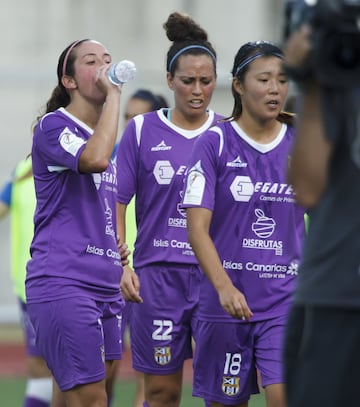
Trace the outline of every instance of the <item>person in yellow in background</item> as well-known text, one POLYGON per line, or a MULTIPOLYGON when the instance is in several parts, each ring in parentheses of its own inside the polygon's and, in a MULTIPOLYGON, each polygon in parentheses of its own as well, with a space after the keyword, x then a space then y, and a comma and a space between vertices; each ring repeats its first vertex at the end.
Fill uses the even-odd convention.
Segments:
MULTIPOLYGON (((165 97, 154 93, 147 89, 138 89, 130 96, 126 104, 123 116, 124 124, 124 129, 128 122, 128 121, 137 115, 168 107, 168 103, 165 97)), ((132 254, 137 232, 135 217, 135 197, 129 203, 126 213, 126 228, 127 244, 130 251, 128 258, 130 264, 132 267, 132 254)), ((136 378, 136 387, 133 407, 143 407, 144 393, 144 382, 143 373, 135 370, 136 378)), ((123 346, 125 349, 128 345, 128 340, 126 336, 126 331, 129 327, 129 320, 131 317, 131 302, 126 302, 122 317, 122 334, 123 346)), ((116 155, 117 144, 113 154, 116 155)))
POLYGON ((19 162, 14 171, 12 178, 5 184, 0 192, 0 220, 10 213, 11 264, 11 275, 14 292, 18 299, 21 313, 21 320, 23 328, 26 347, 27 371, 28 376, 24 399, 23 403, 23 407, 49 407, 52 395, 52 377, 43 358, 40 355, 35 343, 34 331, 28 317, 27 313, 25 293, 25 284, 26 264, 30 257, 29 249, 33 234, 33 218, 36 202, 32 172, 32 165, 30 157, 19 162))

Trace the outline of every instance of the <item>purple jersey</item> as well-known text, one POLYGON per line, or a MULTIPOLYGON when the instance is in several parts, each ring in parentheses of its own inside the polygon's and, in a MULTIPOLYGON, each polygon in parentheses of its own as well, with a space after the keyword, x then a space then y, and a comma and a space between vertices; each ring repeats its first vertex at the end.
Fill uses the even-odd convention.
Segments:
POLYGON ((107 170, 102 173, 78 173, 78 161, 87 141, 91 136, 94 130, 61 108, 44 116, 36 127, 33 138, 32 157, 37 203, 34 219, 35 232, 31 247, 31 258, 27 266, 27 279, 26 283, 28 303, 46 301, 75 296, 84 291, 90 292, 94 299, 109 301, 121 298, 119 287, 122 270, 121 261, 116 240, 116 202, 117 184, 115 163, 111 162, 107 170))
MULTIPOLYGON (((203 207, 212 211, 210 234, 216 247, 223 266, 238 289, 244 293, 250 308, 254 312, 253 321, 266 319, 286 313, 292 297, 299 264, 304 233, 304 210, 295 203, 293 190, 287 182, 286 177, 294 135, 293 128, 283 125, 275 140, 268 144, 260 144, 249 138, 235 122, 224 122, 211 129, 198 139, 191 156, 183 201, 184 207, 203 207)), ((200 293, 199 318, 206 320, 214 320, 223 321, 224 317, 231 318, 222 308, 217 298, 217 294, 208 279, 205 279, 200 293)))
POLYGON ((157 262, 169 262, 193 264, 197 262, 187 238, 185 210, 181 208, 181 199, 189 155, 196 138, 213 124, 219 117, 213 111, 209 111, 208 120, 199 128, 195 130, 185 130, 171 123, 165 116, 166 108, 138 116, 129 122, 120 141, 117 155, 118 177, 118 201, 127 205, 136 193, 136 211, 137 235, 133 259, 135 268, 157 262))

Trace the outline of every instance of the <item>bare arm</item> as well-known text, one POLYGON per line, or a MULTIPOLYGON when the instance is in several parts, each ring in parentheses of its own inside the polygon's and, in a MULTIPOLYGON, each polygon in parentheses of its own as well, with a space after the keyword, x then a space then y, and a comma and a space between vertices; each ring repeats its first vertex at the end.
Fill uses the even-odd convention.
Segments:
POLYGON ((332 153, 332 146, 326 137, 323 122, 323 118, 321 108, 321 95, 320 88, 314 83, 308 85, 304 91, 302 103, 299 115, 299 122, 288 175, 289 181, 293 186, 296 193, 296 197, 299 203, 308 208, 315 206, 319 201, 326 187, 327 183, 328 164, 332 153))
POLYGON ((82 172, 103 172, 108 166, 117 137, 120 111, 120 102, 121 86, 115 86, 108 80, 106 72, 110 66, 104 66, 100 68, 98 80, 97 78, 96 84, 106 95, 106 100, 100 116, 93 134, 88 141, 80 157, 79 164, 79 170, 82 172))
MULTIPOLYGON (((121 288, 123 293, 126 300, 136 302, 142 302, 143 300, 139 294, 140 288, 140 284, 139 279, 137 275, 133 269, 129 265, 123 266, 124 272, 121 281, 121 288)), ((119 245, 125 243, 126 239, 126 213, 127 205, 118 202, 116 209, 117 231, 119 238, 119 245)))
MULTIPOLYGON (((309 80, 303 88, 302 96, 297 129, 297 133, 288 174, 289 182, 293 185, 298 202, 307 208, 311 208, 317 204, 325 189, 327 184, 328 163, 332 152, 332 146, 326 137, 325 133, 323 116, 322 111, 322 98, 321 89, 314 79, 309 78, 309 80)), ((285 63, 287 67, 301 70, 308 62, 309 54, 311 50, 311 42, 310 40, 311 30, 309 26, 305 25, 292 34, 286 43, 285 52, 285 63)))
POLYGON ((209 234, 209 230, 212 214, 212 212, 204 208, 187 208, 187 217, 188 237, 197 258, 202 269, 213 285, 218 294, 220 302, 225 311, 235 318, 243 318, 248 320, 253 315, 248 306, 245 298, 243 294, 235 288, 227 273, 223 268, 216 249, 209 234))
POLYGON ((0 219, 4 218, 9 212, 10 210, 9 206, 7 205, 2 201, 0 201, 0 219))

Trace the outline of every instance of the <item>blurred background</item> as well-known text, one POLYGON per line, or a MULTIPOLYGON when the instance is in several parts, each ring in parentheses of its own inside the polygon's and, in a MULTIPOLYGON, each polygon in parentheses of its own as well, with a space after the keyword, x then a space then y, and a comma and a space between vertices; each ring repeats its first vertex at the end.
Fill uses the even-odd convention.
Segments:
MULTIPOLYGON (((85 38, 96 39, 105 45, 112 55, 114 63, 124 58, 134 61, 137 67, 137 77, 123 87, 123 103, 132 92, 141 87, 150 89, 167 97, 172 103, 172 93, 167 89, 165 64, 167 51, 170 45, 162 26, 171 12, 178 11, 189 13, 208 33, 218 55, 218 83, 211 106, 213 110, 228 116, 232 110, 233 101, 230 88, 230 72, 236 52, 244 42, 264 39, 282 45, 284 26, 284 0, 70 0, 21 0, 17 1, 1 0, 0 26, 2 41, 0 68, 0 87, 1 91, 0 106, 0 185, 4 184, 17 162, 31 152, 31 127, 36 117, 45 104, 56 84, 56 68, 59 55, 73 40, 85 38)), ((0 323, 18 323, 19 314, 9 275, 9 219, 0 222, 0 323)))

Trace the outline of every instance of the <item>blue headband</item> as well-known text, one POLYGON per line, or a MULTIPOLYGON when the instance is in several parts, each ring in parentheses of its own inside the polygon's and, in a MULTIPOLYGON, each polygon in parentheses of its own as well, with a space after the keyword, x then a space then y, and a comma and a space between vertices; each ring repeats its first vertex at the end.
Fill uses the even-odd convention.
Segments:
POLYGON ((274 56, 278 57, 282 59, 283 57, 283 55, 279 53, 275 52, 267 53, 266 53, 261 52, 254 54, 249 57, 242 62, 237 68, 235 72, 235 77, 238 76, 238 75, 243 68, 249 64, 254 60, 260 57, 267 56, 274 56))
POLYGON ((173 64, 176 59, 182 54, 188 50, 191 49, 200 49, 204 50, 212 57, 214 61, 216 61, 216 57, 212 51, 208 48, 204 46, 198 45, 189 45, 179 50, 172 58, 169 63, 168 68, 168 72, 170 72, 173 64))

